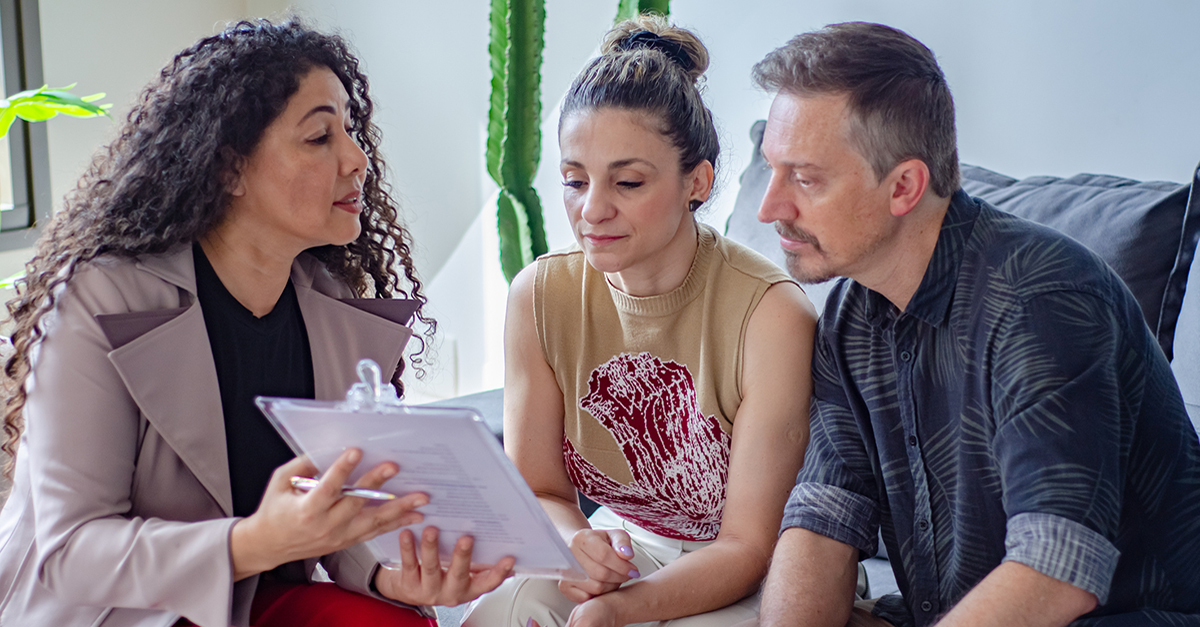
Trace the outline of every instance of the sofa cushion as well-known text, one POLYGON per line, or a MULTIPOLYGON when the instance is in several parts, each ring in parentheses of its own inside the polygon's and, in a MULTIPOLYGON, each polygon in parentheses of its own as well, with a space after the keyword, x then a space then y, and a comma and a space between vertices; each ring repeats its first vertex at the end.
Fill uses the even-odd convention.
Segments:
POLYGON ((1148 325, 1155 334, 1168 358, 1172 357, 1172 341, 1179 312, 1179 301, 1169 301, 1166 294, 1183 294, 1187 276, 1172 273, 1182 248, 1190 259, 1195 243, 1183 247, 1184 226, 1191 186, 1162 182, 1141 182, 1105 175, 1082 174, 1067 178, 1040 176, 1017 180, 974 166, 962 165, 962 186, 968 193, 1011 213, 1053 228, 1074 238, 1102 257, 1120 276, 1139 302, 1148 325))
MULTIPOLYGON (((1177 271, 1186 282, 1186 288, 1182 295, 1177 324, 1175 328, 1174 357, 1171 365, 1193 424, 1200 432, 1200 262, 1195 261, 1197 241, 1200 236, 1200 202, 1194 198, 1187 215, 1192 240, 1180 248, 1191 252, 1185 256, 1181 255, 1177 271)), ((1200 197, 1200 186, 1193 186, 1199 190, 1193 194, 1200 197)))
POLYGON ((503 389, 499 388, 476 393, 428 403, 424 406, 435 407, 450 407, 471 409, 479 413, 485 426, 503 443, 503 389))
MULTIPOLYGON (((1190 261, 1196 245, 1195 236, 1200 220, 1184 221, 1192 186, 1161 182, 1141 182, 1110 176, 1083 174, 1069 178, 1039 177, 1017 180, 976 166, 962 165, 963 188, 970 194, 984 199, 996 207, 1056 229, 1080 241, 1104 259, 1129 286, 1168 358, 1172 357, 1172 342, 1187 279, 1187 271, 1175 271, 1181 260, 1190 261)), ((765 121, 757 121, 752 128, 753 159, 741 176, 741 185, 734 209, 727 223, 727 235, 763 253, 782 266, 784 258, 773 227, 758 223, 755 216, 771 175, 760 150, 765 121)), ((828 287, 807 290, 818 309, 822 307, 828 287)))

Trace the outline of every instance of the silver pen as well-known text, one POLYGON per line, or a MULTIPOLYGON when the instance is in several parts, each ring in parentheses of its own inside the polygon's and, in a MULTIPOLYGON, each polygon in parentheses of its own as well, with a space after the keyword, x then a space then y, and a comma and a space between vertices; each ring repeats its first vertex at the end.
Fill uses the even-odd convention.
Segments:
MULTIPOLYGON (((343 486, 341 491, 343 496, 351 496, 374 500, 386 501, 398 498, 396 495, 386 492, 349 486, 343 486)), ((319 481, 313 478, 300 476, 293 476, 290 481, 292 486, 297 489, 304 491, 309 491, 318 487, 319 481)))

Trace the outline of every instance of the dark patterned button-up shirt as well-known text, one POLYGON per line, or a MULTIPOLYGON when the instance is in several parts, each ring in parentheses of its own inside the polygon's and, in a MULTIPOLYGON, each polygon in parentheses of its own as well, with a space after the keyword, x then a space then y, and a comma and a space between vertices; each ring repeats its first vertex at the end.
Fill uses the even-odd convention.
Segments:
POLYGON ((812 436, 805 463, 786 508, 783 528, 802 527, 858 548, 864 557, 874 555, 880 528, 902 595, 883 598, 875 612, 898 625, 929 625, 1003 561, 1016 561, 1095 594, 1101 605, 1080 624, 1095 624, 1096 617, 1154 608, 1177 624, 1200 624, 1200 447, 1167 362, 1148 330, 1136 301, 1109 267, 1079 244, 1051 230, 1003 213, 959 191, 954 195, 926 274, 903 313, 878 293, 845 279, 833 290, 820 321, 813 370, 812 436))

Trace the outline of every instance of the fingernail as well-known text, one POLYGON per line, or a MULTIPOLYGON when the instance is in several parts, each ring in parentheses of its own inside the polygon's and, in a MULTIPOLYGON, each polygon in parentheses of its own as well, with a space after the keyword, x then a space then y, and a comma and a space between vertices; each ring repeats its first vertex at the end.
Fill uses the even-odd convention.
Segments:
POLYGON ((361 451, 357 449, 351 449, 347 458, 349 462, 354 463, 360 462, 361 455, 361 451))
POLYGON ((631 547, 627 546, 618 546, 618 552, 626 557, 633 557, 634 553, 631 547))
POLYGON ((383 469, 382 475, 384 479, 389 479, 397 474, 397 470, 391 467, 383 469))
POLYGON ((628 575, 631 579, 640 578, 640 573, 639 571, 635 569, 631 569, 628 573, 628 575))
POLYGON ((533 627, 533 620, 531 616, 528 620, 527 618, 526 627, 533 627))

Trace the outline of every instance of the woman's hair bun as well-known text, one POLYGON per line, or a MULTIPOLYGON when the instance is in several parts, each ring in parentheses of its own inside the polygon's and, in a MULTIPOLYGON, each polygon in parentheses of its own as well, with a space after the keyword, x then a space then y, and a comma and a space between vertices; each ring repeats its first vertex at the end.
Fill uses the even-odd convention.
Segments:
POLYGON ((623 21, 610 30, 602 44, 601 50, 603 54, 619 54, 627 51, 641 49, 652 49, 661 52, 678 65, 690 76, 693 82, 697 82, 707 69, 709 61, 708 52, 697 36, 688 30, 670 25, 664 17, 656 14, 642 14, 632 19, 623 21))

